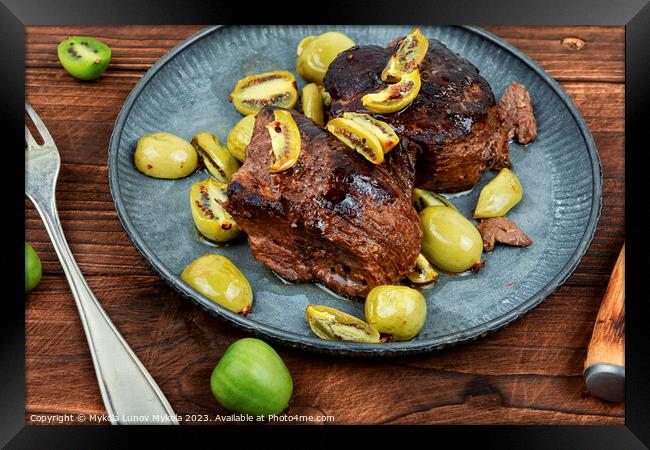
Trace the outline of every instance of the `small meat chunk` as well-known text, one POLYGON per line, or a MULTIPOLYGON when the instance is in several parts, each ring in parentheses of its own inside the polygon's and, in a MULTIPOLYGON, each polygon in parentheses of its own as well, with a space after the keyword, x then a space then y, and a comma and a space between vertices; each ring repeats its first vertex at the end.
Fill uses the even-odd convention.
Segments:
POLYGON ((532 101, 528 92, 524 86, 516 82, 512 82, 503 95, 499 103, 499 113, 502 123, 502 127, 506 128, 508 133, 508 140, 512 140, 514 136, 519 144, 526 144, 534 140, 537 136, 537 123, 533 111, 532 101))
POLYGON ((518 246, 523 247, 531 245, 533 242, 515 223, 504 217, 482 219, 477 227, 482 237, 484 249, 487 252, 492 251, 497 242, 513 246, 518 246))

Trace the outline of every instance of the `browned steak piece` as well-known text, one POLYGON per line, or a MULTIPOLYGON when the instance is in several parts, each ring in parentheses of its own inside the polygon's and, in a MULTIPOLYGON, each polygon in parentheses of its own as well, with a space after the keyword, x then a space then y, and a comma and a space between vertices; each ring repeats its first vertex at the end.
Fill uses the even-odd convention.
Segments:
POLYGON ((482 219, 480 223, 477 227, 483 239, 484 250, 487 252, 492 251, 496 243, 501 243, 513 246, 528 246, 532 244, 532 241, 515 223, 504 217, 498 217, 494 218, 482 219))
MULTIPOLYGON (((454 53, 438 41, 430 39, 428 52, 420 68, 422 83, 420 92, 414 101, 402 111, 385 115, 372 115, 391 124, 401 138, 418 145, 421 153, 417 156, 416 186, 440 192, 456 192, 470 189, 487 169, 510 167, 509 152, 505 131, 501 129, 495 98, 487 81, 479 75, 478 69, 469 62, 454 53)), ((379 77, 399 41, 387 48, 376 46, 354 47, 341 53, 331 64, 324 79, 324 84, 332 99, 330 114, 337 117, 347 111, 368 112, 362 105, 361 96, 382 89, 387 85, 379 77)))
POLYGON ((499 103, 499 113, 502 125, 506 129, 508 141, 516 137, 518 142, 522 144, 526 144, 534 140, 537 136, 537 123, 533 111, 532 101, 528 92, 524 86, 518 83, 513 81, 506 90, 502 96, 499 103))
POLYGON ((226 208, 247 234, 254 257, 282 277, 290 281, 320 281, 335 291, 353 297, 366 295, 372 287, 383 284, 392 284, 404 278, 413 268, 420 249, 421 231, 418 216, 411 204, 410 191, 400 184, 413 178, 408 166, 397 167, 410 159, 407 153, 398 158, 401 149, 395 148, 394 176, 383 165, 375 166, 300 113, 291 111, 301 135, 301 153, 297 162, 290 170, 275 174, 269 174, 271 141, 266 126, 273 118, 273 108, 268 107, 257 114, 252 140, 247 148, 245 162, 233 176, 229 187, 226 208))
POLYGON ((416 168, 416 159, 420 148, 414 143, 402 137, 399 144, 386 155, 383 164, 395 181, 403 191, 409 195, 414 187, 416 168))

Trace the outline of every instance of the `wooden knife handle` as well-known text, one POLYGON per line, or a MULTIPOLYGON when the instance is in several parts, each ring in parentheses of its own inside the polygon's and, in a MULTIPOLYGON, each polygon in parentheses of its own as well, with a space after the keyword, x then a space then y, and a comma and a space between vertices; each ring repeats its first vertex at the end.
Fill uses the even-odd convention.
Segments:
POLYGON ((588 349, 584 373, 588 389, 594 394, 606 400, 613 401, 622 401, 624 392, 625 342, 625 245, 620 252, 599 310, 588 349))

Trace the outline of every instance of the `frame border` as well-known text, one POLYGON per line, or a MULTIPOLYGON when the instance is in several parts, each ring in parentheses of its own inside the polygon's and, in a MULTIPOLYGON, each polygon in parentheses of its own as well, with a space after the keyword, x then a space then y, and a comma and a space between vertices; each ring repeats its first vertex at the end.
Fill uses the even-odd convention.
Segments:
MULTIPOLYGON (((371 8, 361 3, 346 5, 331 1, 328 9, 316 17, 323 23, 365 21, 382 24, 387 16, 395 23, 426 21, 439 24, 462 23, 576 25, 583 24, 626 25, 626 230, 628 269, 626 280, 628 293, 626 343, 627 372, 625 426, 483 426, 477 427, 423 426, 408 430, 409 434, 421 432, 429 438, 450 437, 460 444, 473 443, 488 448, 568 448, 577 449, 646 448, 650 443, 650 360, 647 355, 650 332, 647 322, 647 291, 643 285, 645 260, 642 215, 636 213, 647 190, 644 184, 647 141, 643 140, 647 125, 640 114, 650 102, 650 64, 650 7, 647 0, 569 2, 565 0, 502 2, 459 0, 444 0, 428 4, 407 0, 401 0, 398 10, 386 3, 373 4, 371 8)), ((188 0, 116 0, 98 3, 91 8, 79 0, 1 0, 0 14, 3 36, 0 53, 4 67, 0 74, 0 99, 6 124, 12 132, 4 135, 10 147, 24 146, 21 128, 24 115, 24 24, 67 24, 84 23, 107 24, 193 23, 246 21, 251 23, 278 22, 290 23, 286 11, 257 10, 235 14, 236 4, 219 0, 194 0, 188 8, 188 0)), ((155 428, 153 432, 141 427, 25 426, 24 343, 24 306, 19 300, 19 286, 7 296, 3 311, 5 318, 1 346, 0 397, 4 406, 0 410, 0 446, 12 440, 8 448, 112 448, 132 445, 135 432, 153 434, 169 446, 181 434, 182 427, 155 428)), ((11 179, 12 187, 6 190, 6 202, 17 211, 5 220, 24 233, 24 202, 11 179)), ((264 438, 276 430, 303 433, 302 427, 262 427, 255 430, 256 437, 264 438)), ((361 427, 372 431, 375 439, 397 432, 402 427, 361 427)), ((194 426, 192 436, 214 438, 214 430, 194 426)), ((240 428, 219 427, 219 435, 241 437, 240 428)), ((17 255, 21 242, 11 238, 8 247, 17 255)), ((7 148, 7 159, 16 158, 18 167, 25 162, 7 148)), ((310 427, 309 432, 315 436, 324 431, 322 427, 310 427)), ((310 18, 296 14, 293 21, 308 22, 310 18)), ((12 275, 19 280, 18 267, 14 266, 12 275)), ((336 432, 348 427, 334 426, 336 432)), ((246 433, 247 442, 254 433, 246 433)))

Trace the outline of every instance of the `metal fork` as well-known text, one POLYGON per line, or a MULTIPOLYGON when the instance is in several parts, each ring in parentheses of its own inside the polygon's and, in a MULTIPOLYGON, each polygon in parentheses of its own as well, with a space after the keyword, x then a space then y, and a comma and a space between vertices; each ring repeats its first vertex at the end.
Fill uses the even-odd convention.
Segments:
POLYGON ((26 103, 26 110, 44 140, 43 144, 39 145, 25 124, 25 139, 27 146, 25 156, 26 173, 25 192, 39 212, 65 273, 77 306, 90 350, 103 401, 112 424, 178 423, 175 413, 156 383, 120 334, 89 287, 73 257, 62 230, 55 202, 55 189, 60 167, 60 157, 53 139, 42 121, 30 105, 26 103))

